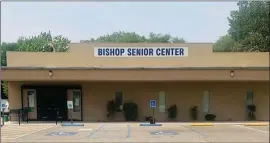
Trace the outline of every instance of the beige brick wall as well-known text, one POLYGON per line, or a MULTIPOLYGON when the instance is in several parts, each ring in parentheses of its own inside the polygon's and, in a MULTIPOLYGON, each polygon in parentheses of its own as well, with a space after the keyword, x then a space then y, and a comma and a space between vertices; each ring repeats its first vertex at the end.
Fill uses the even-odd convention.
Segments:
MULTIPOLYGON (((241 121, 246 120, 246 97, 247 91, 254 91, 254 102, 257 106, 257 110, 256 114, 257 120, 269 120, 269 91, 268 82, 165 82, 102 82, 86 82, 82 83, 76 82, 69 82, 76 84, 81 84, 83 89, 83 121, 95 121, 99 120, 103 121, 107 121, 106 112, 106 105, 108 100, 112 100, 116 91, 123 91, 123 101, 133 101, 138 104, 139 110, 139 120, 144 120, 144 116, 151 116, 153 111, 149 108, 149 99, 156 99, 158 102, 158 94, 161 90, 166 92, 166 106, 168 107, 173 104, 176 104, 178 108, 178 112, 177 121, 190 121, 189 111, 190 107, 194 105, 198 106, 199 114, 199 120, 203 120, 203 104, 202 106, 203 91, 206 90, 210 92, 210 103, 209 107, 210 113, 213 113, 217 115, 216 120, 221 121, 227 120, 230 118, 234 121, 241 121)), ((20 82, 9 82, 9 96, 10 108, 21 108, 20 82)), ((155 115, 158 121, 167 121, 167 113, 160 113, 157 108, 155 111, 155 115)), ((120 112, 115 119, 114 121, 125 120, 120 112)), ((54 84, 53 83, 46 83, 48 84, 54 84)))
MULTIPOLYGON (((178 108, 178 116, 176 120, 181 121, 190 121, 189 108, 194 105, 198 106, 199 114, 199 120, 204 120, 203 105, 203 91, 205 90, 210 91, 210 99, 209 112, 217 115, 216 120, 222 121, 232 119, 230 120, 239 121, 246 120, 246 97, 247 91, 254 91, 254 101, 257 106, 257 120, 269 120, 269 99, 268 83, 247 83, 211 82, 207 83, 199 82, 185 82, 181 83, 96 83, 91 84, 89 83, 83 84, 83 97, 84 119, 85 121, 106 120, 106 104, 108 100, 114 99, 114 92, 118 91, 122 91, 124 101, 133 101, 137 103, 139 107, 139 120, 144 120, 145 115, 146 116, 152 115, 152 111, 149 107, 149 100, 154 99, 158 101, 158 93, 161 91, 165 91, 167 95, 167 99, 166 103, 167 109, 171 104, 176 104, 178 108)), ((167 121, 167 113, 160 113, 156 108, 155 113, 156 118, 160 121, 167 121)))
POLYGON ((258 66, 267 67, 269 66, 269 52, 213 52, 212 49, 213 44, 201 43, 103 43, 95 44, 78 43, 74 44, 70 44, 69 52, 53 52, 55 53, 47 52, 7 52, 7 66, 10 67, 78 67, 243 67, 254 67, 258 66), (188 57, 178 57, 170 58, 172 57, 164 58, 157 57, 145 58, 136 58, 132 57, 124 58, 115 57, 107 58, 94 57, 94 47, 169 47, 188 47, 188 57))

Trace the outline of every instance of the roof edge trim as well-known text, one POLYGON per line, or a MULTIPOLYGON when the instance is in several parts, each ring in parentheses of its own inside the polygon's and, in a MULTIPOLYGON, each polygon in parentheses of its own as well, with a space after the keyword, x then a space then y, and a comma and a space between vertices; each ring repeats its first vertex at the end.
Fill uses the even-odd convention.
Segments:
POLYGON ((239 70, 243 69, 254 70, 269 70, 269 67, 6 67, 2 66, 1 69, 14 70, 143 70, 141 69, 146 70, 239 70))

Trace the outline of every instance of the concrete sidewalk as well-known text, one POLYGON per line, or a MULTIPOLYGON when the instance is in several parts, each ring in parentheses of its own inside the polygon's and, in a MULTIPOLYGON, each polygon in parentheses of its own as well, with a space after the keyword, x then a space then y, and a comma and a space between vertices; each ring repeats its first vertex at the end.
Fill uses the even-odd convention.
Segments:
MULTIPOLYGON (((205 124, 222 125, 258 125, 265 125, 265 126, 269 125, 269 121, 252 121, 234 122, 220 122, 217 121, 213 122, 156 122, 163 125, 186 125, 205 124)), ((138 125, 144 123, 150 123, 148 122, 82 122, 76 121, 73 123, 82 123, 86 125, 89 124, 89 125, 94 124, 115 124, 113 125, 121 124, 138 125)), ((56 125, 55 121, 29 121, 28 123, 24 122, 21 122, 21 125, 56 125)), ((10 122, 5 122, 5 125, 19 125, 18 121, 8 121, 10 122)), ((61 122, 60 122, 56 123, 61 126, 61 122)), ((67 122, 62 122, 65 123, 67 122)))

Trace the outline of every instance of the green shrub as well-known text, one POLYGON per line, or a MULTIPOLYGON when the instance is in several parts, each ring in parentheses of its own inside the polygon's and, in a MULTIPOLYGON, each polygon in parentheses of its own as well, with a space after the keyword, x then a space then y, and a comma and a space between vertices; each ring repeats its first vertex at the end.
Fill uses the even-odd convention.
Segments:
POLYGON ((175 119, 177 115, 177 106, 175 105, 173 105, 169 107, 168 112, 168 118, 173 119, 175 119))
POLYGON ((216 115, 212 114, 206 114, 205 116, 205 120, 208 121, 214 121, 216 117, 216 115))
POLYGON ((138 108, 137 104, 133 102, 128 102, 130 103, 124 103, 123 107, 124 115, 126 121, 136 121, 138 116, 138 108))
POLYGON ((248 112, 248 114, 249 120, 255 120, 255 119, 256 105, 252 104, 253 105, 249 105, 247 106, 248 112))
POLYGON ((197 120, 198 114, 197 106, 194 106, 190 108, 190 115, 193 120, 197 120))
POLYGON ((253 105, 248 105, 247 107, 250 112, 256 112, 256 107, 253 103, 253 105))
POLYGON ((107 117, 109 117, 113 116, 116 110, 116 108, 117 108, 115 103, 114 100, 111 100, 107 102, 107 117))
POLYGON ((146 116, 145 119, 145 121, 151 121, 149 120, 154 117, 151 116, 146 116))

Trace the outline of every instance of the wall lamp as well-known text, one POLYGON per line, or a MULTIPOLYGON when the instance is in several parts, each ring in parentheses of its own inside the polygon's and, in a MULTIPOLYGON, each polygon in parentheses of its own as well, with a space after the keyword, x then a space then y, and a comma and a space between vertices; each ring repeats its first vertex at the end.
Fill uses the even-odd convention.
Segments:
POLYGON ((230 76, 233 77, 234 77, 234 71, 232 69, 230 72, 230 76))
POLYGON ((49 70, 49 76, 52 77, 53 75, 53 74, 52 70, 49 70))

